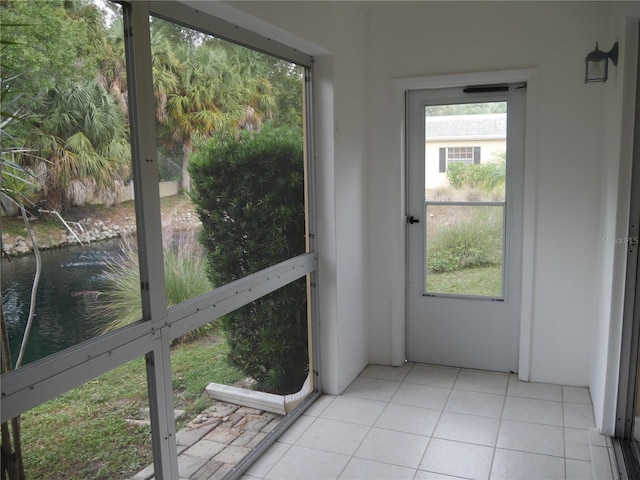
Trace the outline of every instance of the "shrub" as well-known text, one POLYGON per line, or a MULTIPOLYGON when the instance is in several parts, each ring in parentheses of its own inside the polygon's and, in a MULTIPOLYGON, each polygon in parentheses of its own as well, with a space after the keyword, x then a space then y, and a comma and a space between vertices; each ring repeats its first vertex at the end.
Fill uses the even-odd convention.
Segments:
POLYGON ((504 161, 494 163, 472 164, 453 163, 447 166, 447 177, 450 184, 453 188, 459 189, 465 187, 473 189, 478 189, 489 193, 504 185, 506 170, 506 165, 504 161))
MULTIPOLYGON (((213 284, 223 285, 305 252, 305 211, 303 163, 303 140, 301 130, 266 127, 258 135, 245 132, 241 135, 220 134, 197 152, 191 160, 192 195, 202 222, 201 240, 208 253, 208 273, 213 284)), ((289 393, 298 389, 306 378, 308 362, 306 306, 306 282, 303 278, 225 316, 221 321, 230 349, 229 360, 256 380, 259 388, 279 393, 289 393)))
MULTIPOLYGON (((99 294, 95 314, 107 319, 108 323, 103 328, 103 332, 114 330, 135 322, 142 318, 140 294, 140 280, 137 247, 128 242, 123 242, 121 257, 109 262, 102 281, 104 285, 99 294)), ((167 306, 176 305, 211 290, 212 286, 206 274, 206 253, 193 234, 186 234, 166 241, 163 250, 167 306)), ((188 340, 210 333, 213 325, 206 325, 183 337, 188 340)))
POLYGON ((465 165, 461 163, 454 163, 447 165, 447 177, 449 182, 452 187, 458 189, 462 188, 465 183, 465 165))
POLYGON ((455 271, 461 269, 495 265, 501 263, 502 241, 502 228, 501 217, 488 213, 475 216, 470 220, 459 220, 449 225, 444 226, 428 240, 427 269, 432 272, 438 273, 455 271))

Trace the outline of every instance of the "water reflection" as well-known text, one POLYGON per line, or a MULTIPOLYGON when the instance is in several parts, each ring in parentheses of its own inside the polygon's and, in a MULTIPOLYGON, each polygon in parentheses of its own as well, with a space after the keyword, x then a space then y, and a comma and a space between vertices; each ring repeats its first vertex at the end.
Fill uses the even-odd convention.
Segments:
MULTIPOLYGON (((109 259, 117 259, 120 248, 120 239, 80 246, 74 246, 62 249, 42 251, 42 271, 38 289, 34 320, 23 364, 31 362, 79 343, 97 335, 104 323, 104 318, 91 316, 91 307, 95 299, 100 280, 109 259)), ((9 337, 13 361, 17 358, 28 315, 32 285, 36 267, 34 255, 2 260, 2 301, 9 337)))

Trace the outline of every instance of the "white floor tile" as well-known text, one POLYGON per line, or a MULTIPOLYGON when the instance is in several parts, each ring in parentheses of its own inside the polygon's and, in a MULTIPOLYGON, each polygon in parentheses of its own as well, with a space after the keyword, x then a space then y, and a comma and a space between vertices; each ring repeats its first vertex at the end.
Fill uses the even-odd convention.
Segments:
POLYGON ((296 446, 292 446, 268 473, 264 478, 266 479, 291 480, 328 480, 337 479, 347 464, 350 458, 349 456, 315 450, 296 446))
POLYGON ((588 430, 589 434, 589 444, 592 446, 600 446, 607 447, 608 445, 608 441, 607 443, 608 437, 601 434, 597 428, 591 428, 588 430))
POLYGON ((359 376, 365 378, 376 378, 386 380, 402 382, 410 371, 413 364, 409 363, 405 363, 402 367, 397 367, 377 365, 369 365, 363 370, 359 376))
POLYGON ((453 388, 458 389, 484 393, 488 393, 504 395, 506 393, 509 377, 507 374, 486 372, 471 370, 464 370, 463 368, 458 376, 453 388))
POLYGON ((292 446, 278 442, 277 442, 270 446, 268 450, 245 472, 253 477, 263 478, 268 472, 284 455, 292 446))
POLYGON ((531 382, 523 382, 518 380, 517 375, 511 375, 509 381, 507 392, 508 397, 509 396, 521 397, 544 400, 549 400, 561 402, 562 400, 562 387, 559 385, 531 382))
POLYGON ((304 432, 313 422, 315 418, 306 416, 301 416, 278 438, 278 442, 289 444, 293 444, 304 432))
POLYGON ((590 461, 589 440, 589 431, 580 429, 565 428, 565 458, 583 461, 590 461))
POLYGON ((415 364, 406 377, 405 382, 410 383, 440 387, 445 388, 451 388, 454 384, 460 370, 459 368, 415 364))
POLYGON ((372 428, 356 452, 355 457, 411 468, 417 468, 431 438, 428 437, 377 428, 372 428))
POLYGON ((433 434, 434 438, 438 438, 482 445, 491 446, 495 446, 500 422, 495 418, 468 415, 451 412, 444 412, 433 434))
POLYGON ((355 452, 369 431, 371 427, 349 423, 341 422, 333 420, 318 418, 301 436, 296 442, 296 445, 340 454, 351 455, 355 452))
POLYGON ((386 406, 386 402, 346 396, 339 396, 320 414, 320 418, 324 418, 363 425, 372 426, 386 406))
POLYGON ((392 398, 390 402, 426 408, 437 409, 442 410, 451 391, 447 389, 424 385, 411 384, 404 382, 398 389, 392 398))
POLYGON ((505 405, 502 419, 558 426, 563 426, 563 414, 562 403, 558 402, 543 400, 515 397, 506 397, 505 405))
POLYGON ((493 465, 491 472, 491 480, 563 480, 565 477, 565 462, 563 458, 516 451, 496 449, 493 465))
POLYGON ((463 477, 456 477, 433 472, 429 472, 420 470, 418 470, 413 480, 464 480, 463 477))
POLYGON ((327 407, 337 396, 331 395, 323 394, 313 402, 314 403, 304 411, 303 415, 309 416, 316 417, 322 413, 327 407))
POLYGON ((502 411, 505 396, 499 395, 459 390, 453 389, 446 405, 445 410, 460 413, 498 418, 500 418, 502 411))
POLYGON ((570 459, 566 459, 565 463, 566 467, 566 480, 591 480, 592 478, 591 465, 589 461, 583 461, 570 459))
POLYGON ((429 445, 424 458, 419 467, 420 470, 476 480, 485 480, 488 478, 494 449, 490 447, 469 444, 433 438, 429 445))
POLYGON ((373 378, 365 378, 359 377, 354 380, 344 392, 343 395, 353 396, 375 400, 384 401, 389 401, 401 384, 398 382, 373 378))
POLYGON ((574 404, 570 403, 564 403, 564 423, 565 427, 583 429, 588 429, 594 427, 593 409, 591 405, 574 404))
POLYGON ((611 464, 607 447, 592 446, 590 449, 591 455, 591 461, 593 477, 596 480, 614 480, 613 473, 611 469, 611 464))
POLYGON ((574 403, 581 404, 590 405, 592 404, 590 395, 588 387, 584 387, 562 386, 563 396, 563 401, 569 403, 574 403))
POLYGON ((596 436, 590 396, 587 388, 518 381, 517 375, 408 363, 401 367, 369 365, 341 396, 322 395, 244 475, 247 480, 295 479, 466 480, 546 480, 550 479, 589 480, 592 472, 606 480, 612 480, 606 442, 590 441, 590 435, 596 436), (597 467, 591 456, 600 457, 597 467))
POLYGON ((559 457, 564 457, 564 432, 562 427, 503 420, 500 426, 500 431, 498 436, 497 447, 507 449, 547 455, 551 455, 559 457))
POLYGON ((412 468, 409 468, 377 462, 369 460, 357 458, 353 458, 346 467, 339 478, 347 480, 369 480, 373 479, 382 480, 413 480, 416 470, 412 468))
POLYGON ((399 404, 389 403, 375 423, 376 427, 427 436, 431 436, 441 414, 441 410, 429 409, 399 404))

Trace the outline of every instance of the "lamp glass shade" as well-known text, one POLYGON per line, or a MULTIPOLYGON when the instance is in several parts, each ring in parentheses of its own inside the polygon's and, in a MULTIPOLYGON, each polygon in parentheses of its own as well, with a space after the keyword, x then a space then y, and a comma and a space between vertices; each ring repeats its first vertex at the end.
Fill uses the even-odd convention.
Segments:
POLYGON ((608 77, 608 60, 605 56, 605 58, 601 60, 587 60, 586 70, 585 83, 600 82, 605 82, 608 77))

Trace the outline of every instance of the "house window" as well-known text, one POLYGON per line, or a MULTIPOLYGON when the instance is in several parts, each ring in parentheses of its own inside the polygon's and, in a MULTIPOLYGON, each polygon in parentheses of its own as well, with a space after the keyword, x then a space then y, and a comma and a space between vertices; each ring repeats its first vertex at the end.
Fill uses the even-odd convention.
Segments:
POLYGON ((456 146, 452 147, 441 147, 439 150, 440 157, 439 168, 439 173, 446 173, 448 164, 459 163, 467 165, 480 164, 480 151, 481 147, 477 146, 456 146))

